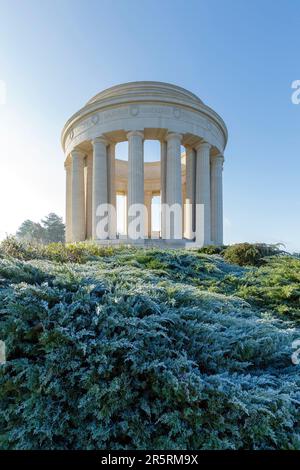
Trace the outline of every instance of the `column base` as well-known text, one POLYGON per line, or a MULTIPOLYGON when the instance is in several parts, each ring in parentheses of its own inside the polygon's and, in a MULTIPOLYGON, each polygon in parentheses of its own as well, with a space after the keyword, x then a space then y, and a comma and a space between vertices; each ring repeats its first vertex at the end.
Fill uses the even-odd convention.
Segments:
POLYGON ((114 247, 123 246, 128 246, 146 248, 151 248, 156 247, 164 249, 198 249, 204 247, 195 241, 191 241, 186 239, 174 240, 167 240, 159 238, 149 238, 134 240, 125 237, 117 239, 93 240, 90 241, 100 245, 108 247, 110 246, 114 247))

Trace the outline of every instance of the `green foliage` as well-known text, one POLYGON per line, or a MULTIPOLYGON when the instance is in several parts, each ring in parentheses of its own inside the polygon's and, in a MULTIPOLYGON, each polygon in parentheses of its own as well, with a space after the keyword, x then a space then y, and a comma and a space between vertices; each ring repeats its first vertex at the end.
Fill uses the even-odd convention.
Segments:
POLYGON ((235 294, 245 299, 255 305, 262 310, 269 310, 285 316, 291 319, 300 322, 300 259, 289 256, 283 256, 279 257, 275 257, 269 260, 266 265, 254 270, 250 270, 239 282, 236 289, 235 294))
POLYGON ((226 248, 223 253, 224 259, 229 262, 237 264, 241 266, 251 265, 256 266, 261 266, 264 262, 264 258, 275 255, 279 254, 280 250, 278 245, 257 244, 243 243, 232 245, 226 248))
POLYGON ((21 224, 21 225, 17 231, 16 235, 18 239, 21 239, 28 242, 34 242, 42 243, 42 242, 44 238, 44 229, 40 223, 36 223, 28 219, 21 224))
POLYGON ((11 256, 18 259, 24 260, 45 259, 62 263, 69 262, 84 263, 88 261, 95 260, 99 257, 112 255, 113 251, 112 247, 102 247, 95 243, 81 242, 83 243, 71 243, 67 244, 61 243, 50 243, 46 245, 28 242, 20 240, 14 237, 8 237, 0 243, 0 255, 5 256, 11 256))
POLYGON ((40 223, 36 223, 30 220, 25 220, 21 225, 17 231, 16 236, 19 240, 38 244, 42 243, 46 244, 56 242, 64 242, 65 238, 65 226, 63 223, 62 218, 54 213, 50 213, 40 223))
POLYGON ((99 257, 112 255, 112 247, 102 247, 95 243, 89 243, 81 242, 79 243, 71 243, 67 244, 59 243, 52 243, 43 247, 40 247, 41 258, 59 262, 63 263, 68 262, 85 263, 85 262, 97 259, 99 257))
POLYGON ((226 246, 219 246, 213 245, 209 245, 198 249, 199 254, 200 253, 202 253, 211 255, 218 254, 222 254, 226 248, 226 246))
POLYGON ((42 224, 44 231, 44 243, 48 243, 63 242, 65 241, 65 226, 63 222, 61 217, 60 217, 54 213, 51 213, 42 220, 42 224))
POLYGON ((299 311, 298 287, 300 278, 300 259, 277 255, 260 267, 245 268, 226 263, 220 256, 186 251, 101 248, 95 244, 49 245, 45 248, 16 245, 16 240, 8 239, 0 246, 0 339, 6 342, 7 364, 0 366, 0 449, 300 449, 300 388, 299 367, 291 364, 292 343, 300 334, 299 326, 278 319, 280 301, 285 297, 288 319, 299 311))
POLYGON ((25 254, 27 246, 31 246, 28 244, 26 244, 18 239, 12 236, 9 236, 0 243, 0 255, 3 256, 10 256, 19 259, 28 259, 25 254))

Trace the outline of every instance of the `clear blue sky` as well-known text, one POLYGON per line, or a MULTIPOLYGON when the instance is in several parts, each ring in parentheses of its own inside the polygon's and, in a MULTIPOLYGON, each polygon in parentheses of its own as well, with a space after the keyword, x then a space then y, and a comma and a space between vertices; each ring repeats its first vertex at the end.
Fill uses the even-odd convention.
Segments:
POLYGON ((25 218, 37 220, 52 210, 64 216, 65 184, 62 151, 60 147, 60 132, 67 118, 76 111, 92 96, 104 88, 126 81, 151 80, 171 82, 191 90, 223 117, 229 129, 229 142, 225 153, 224 190, 225 242, 246 241, 284 242, 290 250, 300 250, 300 183, 300 107, 291 103, 291 82, 300 78, 299 42, 300 24, 300 0, 257 1, 226 0, 69 0, 0 0, 0 79, 7 84, 7 103, 0 105, 0 156, 1 160, 0 207, 0 236, 14 232, 25 218))

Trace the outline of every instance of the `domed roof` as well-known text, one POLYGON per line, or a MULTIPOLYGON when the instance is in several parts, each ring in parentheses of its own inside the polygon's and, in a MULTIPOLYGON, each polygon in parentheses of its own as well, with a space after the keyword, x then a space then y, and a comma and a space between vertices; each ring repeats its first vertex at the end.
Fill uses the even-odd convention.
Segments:
POLYGON ((181 87, 171 84, 162 82, 150 81, 139 81, 135 82, 131 82, 118 85, 109 88, 97 94, 86 103, 89 105, 105 101, 117 99, 119 101, 141 101, 139 100, 147 101, 147 98, 152 101, 160 100, 169 101, 194 105, 205 104, 196 95, 181 87))
POLYGON ((183 145, 193 145, 201 139, 206 141, 220 152, 224 150, 227 140, 227 128, 222 118, 202 101, 193 93, 179 86, 163 82, 151 81, 136 81, 113 86, 100 92, 93 97, 66 122, 62 132, 62 146, 65 152, 69 152, 81 143, 88 142, 101 134, 116 142, 126 141, 126 133, 131 127, 144 130, 146 139, 159 140, 163 139, 166 130, 180 133, 184 136, 183 145))

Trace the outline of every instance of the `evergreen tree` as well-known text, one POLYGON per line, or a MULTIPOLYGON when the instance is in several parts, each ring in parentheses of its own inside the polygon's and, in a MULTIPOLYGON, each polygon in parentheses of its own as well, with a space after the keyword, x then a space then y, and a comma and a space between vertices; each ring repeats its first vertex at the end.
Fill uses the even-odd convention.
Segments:
POLYGON ((64 242, 65 238, 65 226, 61 217, 60 217, 54 213, 51 213, 45 217, 42 221, 42 225, 44 230, 44 243, 60 242, 64 242))
POLYGON ((37 223, 27 219, 21 225, 18 230, 16 234, 17 237, 24 240, 32 242, 32 241, 39 242, 43 242, 44 236, 44 229, 41 225, 40 223, 37 223))
POLYGON ((28 219, 23 222, 17 231, 16 236, 20 239, 31 242, 44 243, 61 242, 65 242, 65 226, 63 222, 61 217, 60 217, 54 213, 50 213, 39 223, 34 222, 28 219))

